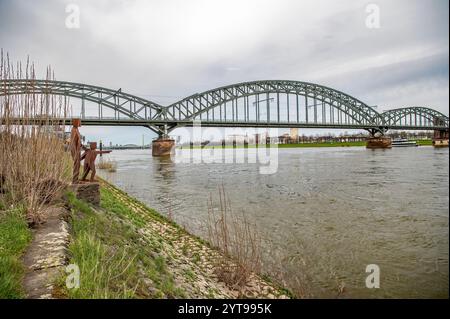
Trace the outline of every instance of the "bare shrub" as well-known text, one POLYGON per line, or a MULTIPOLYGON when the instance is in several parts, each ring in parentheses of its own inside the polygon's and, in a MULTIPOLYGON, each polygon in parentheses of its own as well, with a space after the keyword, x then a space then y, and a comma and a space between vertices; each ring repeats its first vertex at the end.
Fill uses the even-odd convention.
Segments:
MULTIPOLYGON (((295 298, 313 298, 312 290, 310 285, 313 280, 307 273, 305 268, 310 267, 316 267, 312 262, 310 265, 310 260, 306 260, 297 255, 290 255, 288 256, 277 248, 273 249, 269 249, 265 252, 270 256, 270 260, 268 263, 268 255, 264 258, 266 262, 263 266, 264 270, 270 275, 271 279, 283 287, 286 287, 295 298)), ((300 244, 299 249, 303 248, 300 244)))
POLYGON ((99 162, 98 167, 99 169, 106 170, 109 172, 116 172, 117 170, 117 164, 116 162, 109 159, 101 159, 99 162))
POLYGON ((208 204, 208 210, 207 227, 209 240, 211 244, 226 256, 216 261, 215 271, 219 279, 234 289, 244 286, 248 281, 253 273, 260 273, 261 265, 261 242, 255 227, 250 223, 244 215, 240 215, 234 214, 231 208, 230 202, 227 197, 223 186, 219 188, 219 205, 218 209, 214 209, 213 201, 211 195, 208 204))
MULTIPOLYGON (((8 205, 22 204, 26 207, 27 217, 31 223, 39 223, 44 219, 42 207, 57 197, 70 181, 70 160, 65 150, 64 139, 64 126, 59 119, 67 117, 67 100, 48 94, 38 94, 33 92, 34 83, 27 84, 25 94, 8 95, 8 91, 12 89, 5 80, 35 80, 34 66, 27 61, 24 67, 20 62, 14 68, 8 56, 4 57, 2 50, 0 68, 0 174, 2 178, 1 191, 5 193, 1 200, 8 205)), ((51 69, 47 68, 47 79, 51 79, 51 69)))

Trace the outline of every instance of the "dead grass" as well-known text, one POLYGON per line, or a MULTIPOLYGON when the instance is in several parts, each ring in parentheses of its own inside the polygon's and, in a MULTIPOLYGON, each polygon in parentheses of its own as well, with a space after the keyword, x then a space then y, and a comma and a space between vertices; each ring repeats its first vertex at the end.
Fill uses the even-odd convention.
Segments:
MULTIPOLYGON (((0 97, 0 174, 2 181, 1 190, 4 194, 1 199, 4 205, 12 205, 20 203, 25 206, 27 219, 32 223, 40 223, 44 219, 43 212, 43 207, 59 195, 69 182, 70 178, 70 160, 64 146, 64 127, 55 119, 67 116, 67 101, 48 94, 39 94, 33 93, 33 83, 25 94, 15 95, 7 95, 8 87, 5 82, 1 82, 0 89, 4 93, 0 97), (37 125, 35 119, 40 119, 37 125)), ((31 80, 35 79, 34 65, 27 61, 26 66, 19 63, 14 67, 7 54, 6 56, 1 51, 0 80, 26 79, 31 80)), ((47 79, 52 78, 51 68, 47 68, 47 79)))
POLYGON ((117 170, 117 164, 115 161, 108 159, 104 159, 102 158, 99 162, 97 166, 99 169, 106 170, 109 172, 116 172, 117 170))
POLYGON ((207 223, 208 235, 210 243, 224 254, 226 258, 217 260, 215 267, 215 271, 219 279, 234 289, 238 289, 246 284, 250 278, 252 274, 260 272, 261 266, 261 242, 255 227, 250 223, 244 215, 237 215, 232 211, 229 199, 227 197, 223 186, 219 188, 219 205, 216 209, 211 196, 208 202, 208 216, 207 223))

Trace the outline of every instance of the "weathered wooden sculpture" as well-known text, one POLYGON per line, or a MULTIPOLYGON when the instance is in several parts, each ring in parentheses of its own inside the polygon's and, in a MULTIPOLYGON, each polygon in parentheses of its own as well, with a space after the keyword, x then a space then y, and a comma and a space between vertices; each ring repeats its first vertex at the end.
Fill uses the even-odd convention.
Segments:
POLYGON ((91 173, 90 181, 92 182, 96 181, 94 179, 96 173, 95 164, 95 160, 97 156, 97 155, 102 154, 110 153, 112 151, 100 151, 96 149, 97 147, 97 143, 95 142, 91 142, 90 144, 90 148, 85 150, 81 158, 82 161, 84 158, 84 169, 82 179, 82 181, 86 181, 85 180, 90 171, 91 173))

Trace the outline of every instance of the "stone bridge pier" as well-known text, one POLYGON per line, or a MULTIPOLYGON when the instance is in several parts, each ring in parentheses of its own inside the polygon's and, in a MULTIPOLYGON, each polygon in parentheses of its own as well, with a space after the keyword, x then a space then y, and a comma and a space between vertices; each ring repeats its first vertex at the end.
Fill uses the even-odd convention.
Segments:
POLYGON ((175 140, 170 138, 168 134, 167 124, 162 127, 158 127, 158 138, 152 141, 152 156, 159 157, 161 157, 170 156, 175 146, 175 140))
POLYGON ((435 129, 432 143, 434 147, 448 147, 449 145, 449 131, 448 129, 446 130, 436 130, 435 129))
POLYGON ((370 131, 369 129, 370 136, 367 138, 366 143, 366 148, 371 149, 384 149, 391 148, 392 146, 392 142, 390 137, 384 136, 384 132, 371 129, 370 131))
POLYGON ((152 156, 159 157, 166 156, 170 156, 175 145, 175 140, 170 138, 158 137, 157 139, 153 140, 152 145, 152 156))

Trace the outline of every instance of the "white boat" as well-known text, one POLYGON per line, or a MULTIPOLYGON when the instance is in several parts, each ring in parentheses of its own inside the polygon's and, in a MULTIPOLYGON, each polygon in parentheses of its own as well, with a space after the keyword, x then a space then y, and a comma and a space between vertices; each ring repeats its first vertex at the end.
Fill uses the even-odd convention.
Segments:
POLYGON ((415 140, 411 140, 405 139, 399 138, 401 139, 396 139, 392 140, 392 147, 413 147, 418 146, 417 142, 415 140))

